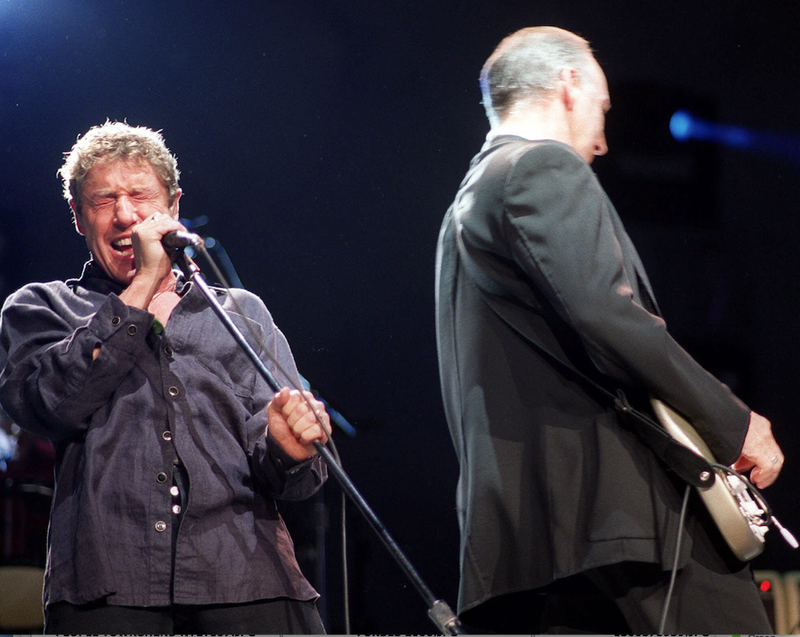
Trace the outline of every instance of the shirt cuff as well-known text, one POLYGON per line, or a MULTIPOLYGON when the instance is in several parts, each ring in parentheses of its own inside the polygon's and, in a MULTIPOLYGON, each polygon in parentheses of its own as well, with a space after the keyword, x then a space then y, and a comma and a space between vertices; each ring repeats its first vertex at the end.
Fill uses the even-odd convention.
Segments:
POLYGON ((267 433, 267 445, 269 453, 275 465, 284 476, 288 477, 306 470, 312 466, 319 456, 316 454, 305 460, 298 461, 292 457, 267 433))

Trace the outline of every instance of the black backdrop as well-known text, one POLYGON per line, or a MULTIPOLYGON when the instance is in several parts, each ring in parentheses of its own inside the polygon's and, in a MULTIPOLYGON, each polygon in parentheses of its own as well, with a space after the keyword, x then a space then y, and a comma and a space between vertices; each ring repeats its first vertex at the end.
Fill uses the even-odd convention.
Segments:
MULTIPOLYGON (((480 65, 503 36, 523 26, 554 23, 589 38, 609 77, 614 105, 608 123, 611 153, 594 164, 639 245, 668 321, 677 338, 735 386, 753 407, 771 417, 788 458, 784 475, 768 494, 785 524, 800 532, 795 500, 800 456, 795 428, 798 379, 798 165, 769 154, 694 143, 679 145, 666 135, 667 105, 690 106, 707 117, 752 129, 796 134, 800 130, 798 4, 786 2, 594 2, 364 0, 241 2, 125 0, 1 0, 0 5, 0 220, 0 299, 25 282, 75 276, 87 255, 81 239, 73 230, 55 173, 78 134, 110 117, 162 130, 182 169, 182 216, 210 220, 199 231, 226 247, 245 286, 262 296, 291 342, 302 373, 359 431, 354 438, 338 435, 346 469, 435 592, 455 605, 457 585, 457 532, 453 501, 457 470, 439 398, 433 320, 433 260, 439 223, 472 154, 479 148, 487 129, 476 84, 480 65)), ((350 528, 354 630, 379 632, 431 632, 424 606, 370 533, 353 515, 350 528)), ((341 569, 336 558, 338 488, 329 485, 324 496, 329 514, 327 580, 329 630, 341 633, 341 569)), ((756 567, 797 570, 798 558, 774 536, 756 567)), ((318 553, 300 527, 297 542, 313 561, 318 553)), ((291 511, 299 528, 308 511, 291 511)))

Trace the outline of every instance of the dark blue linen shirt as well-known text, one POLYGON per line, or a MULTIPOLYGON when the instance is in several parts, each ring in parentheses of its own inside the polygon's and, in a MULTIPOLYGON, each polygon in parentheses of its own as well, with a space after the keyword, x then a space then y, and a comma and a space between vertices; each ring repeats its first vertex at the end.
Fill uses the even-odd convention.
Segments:
MULTIPOLYGON (((161 334, 149 312, 124 305, 118 295, 123 289, 90 261, 79 280, 29 284, 6 299, 0 320, 0 404, 23 429, 52 440, 56 449, 56 484, 50 522, 44 604, 63 601, 79 604, 103 598, 114 605, 151 606, 245 602, 280 597, 309 600, 318 596, 297 567, 292 541, 278 512, 274 499, 298 500, 312 495, 326 479, 325 464, 317 457, 301 463, 293 462, 266 434, 266 407, 273 394, 194 285, 180 278, 177 290, 182 297, 161 334), (181 463, 189 482, 188 500, 180 518, 172 512, 173 474, 181 463), (172 525, 179 522, 173 555, 172 525), (99 357, 93 361, 92 351, 100 345, 99 357)), ((215 290, 218 299, 282 385, 296 386, 298 376, 289 347, 260 298, 243 290, 215 290), (263 343, 290 377, 280 372, 260 348, 263 343)))

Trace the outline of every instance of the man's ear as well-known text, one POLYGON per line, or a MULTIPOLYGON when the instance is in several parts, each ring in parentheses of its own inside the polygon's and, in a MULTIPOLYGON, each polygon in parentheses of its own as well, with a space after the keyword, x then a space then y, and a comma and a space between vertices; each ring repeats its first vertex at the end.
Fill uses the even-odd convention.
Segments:
POLYGON ((74 200, 70 200, 69 204, 73 214, 73 220, 77 231, 80 235, 85 236, 85 232, 83 230, 80 219, 80 213, 76 205, 74 200))
POLYGON ((564 103, 566 109, 571 111, 573 109, 577 93, 580 89, 580 84, 577 70, 573 68, 565 68, 560 72, 561 88, 561 97, 564 103))
POLYGON ((179 200, 182 194, 182 190, 178 189, 171 207, 171 214, 172 218, 177 219, 179 218, 179 200))

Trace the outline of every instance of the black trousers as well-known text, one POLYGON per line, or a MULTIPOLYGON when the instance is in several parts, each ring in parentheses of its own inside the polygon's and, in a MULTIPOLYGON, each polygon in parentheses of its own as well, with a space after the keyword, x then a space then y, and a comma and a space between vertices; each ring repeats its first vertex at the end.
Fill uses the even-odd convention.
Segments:
MULTIPOLYGON (((657 634, 668 588, 669 574, 654 564, 622 563, 591 570, 562 580, 546 588, 499 596, 461 615, 466 632, 504 634, 584 633, 605 634, 657 634)), ((693 561, 678 573, 664 629, 665 634, 774 634, 749 567, 744 567, 736 572, 720 572, 693 561)))
POLYGON ((315 603, 285 599, 276 599, 239 604, 193 605, 178 605, 150 608, 115 606, 100 602, 83 605, 74 605, 64 602, 53 603, 45 611, 45 634, 127 634, 131 635, 154 634, 262 634, 326 634, 315 603))

